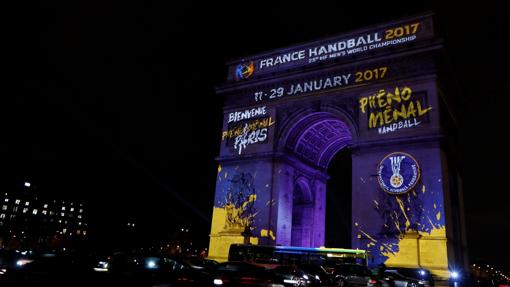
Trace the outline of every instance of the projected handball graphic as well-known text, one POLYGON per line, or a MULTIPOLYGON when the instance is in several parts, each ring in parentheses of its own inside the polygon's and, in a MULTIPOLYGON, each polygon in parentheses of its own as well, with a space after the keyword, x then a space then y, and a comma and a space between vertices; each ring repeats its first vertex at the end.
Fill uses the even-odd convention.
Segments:
POLYGON ((379 164, 377 170, 379 184, 383 190, 391 194, 403 194, 411 190, 419 180, 420 174, 419 166, 416 160, 410 154, 399 152, 388 154, 379 164))

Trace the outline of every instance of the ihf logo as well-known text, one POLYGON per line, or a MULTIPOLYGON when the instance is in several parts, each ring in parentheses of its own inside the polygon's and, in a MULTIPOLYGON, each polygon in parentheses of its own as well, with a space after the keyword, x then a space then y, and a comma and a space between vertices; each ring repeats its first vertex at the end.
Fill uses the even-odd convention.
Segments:
POLYGON ((403 194, 411 190, 417 183, 420 176, 420 172, 418 162, 409 154, 400 152, 396 152, 388 155, 380 162, 377 169, 378 181, 382 189, 391 194, 403 194))
POLYGON ((251 64, 243 64, 245 63, 239 64, 236 68, 236 78, 239 79, 246 79, 250 77, 253 73, 255 69, 253 61, 249 63, 251 64))

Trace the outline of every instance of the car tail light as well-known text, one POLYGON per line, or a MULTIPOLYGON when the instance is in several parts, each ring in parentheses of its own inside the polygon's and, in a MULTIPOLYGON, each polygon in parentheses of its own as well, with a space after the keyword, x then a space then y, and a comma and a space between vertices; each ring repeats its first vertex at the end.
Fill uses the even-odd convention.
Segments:
POLYGON ((250 285, 257 281, 257 279, 252 277, 241 277, 240 279, 240 283, 242 284, 246 284, 250 285))

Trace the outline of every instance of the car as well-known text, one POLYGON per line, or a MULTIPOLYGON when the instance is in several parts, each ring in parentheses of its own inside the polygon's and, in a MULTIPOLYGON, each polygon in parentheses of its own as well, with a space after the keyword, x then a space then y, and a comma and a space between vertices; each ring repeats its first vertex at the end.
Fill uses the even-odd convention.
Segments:
POLYGON ((383 277, 377 276, 372 276, 369 280, 366 286, 369 287, 395 287, 395 284, 392 278, 393 277, 385 276, 381 276, 383 277))
POLYGON ((367 284, 367 287, 395 287, 395 283, 393 279, 393 277, 389 276, 385 273, 386 268, 386 264, 380 264, 372 270, 372 274, 367 284))
POLYGON ((197 258, 183 258, 170 256, 162 254, 117 253, 110 257, 108 262, 104 264, 107 265, 107 275, 106 279, 111 281, 113 285, 131 284, 135 286, 208 286, 213 284, 209 274, 204 271, 215 267, 216 263, 208 260, 204 261, 197 258))
POLYGON ((260 264, 256 263, 231 261, 231 262, 220 263, 216 266, 215 270, 211 272, 214 286, 256 286, 261 287, 265 286, 270 287, 285 287, 310 286, 311 281, 307 274, 297 266, 290 266, 275 264, 260 264))
POLYGON ((311 273, 306 272, 305 270, 301 268, 296 265, 281 265, 271 269, 272 272, 277 275, 284 279, 284 285, 293 286, 304 286, 302 287, 308 286, 312 287, 321 286, 331 286, 322 283, 319 276, 311 273))
POLYGON ((183 258, 179 258, 179 262, 190 267, 195 269, 206 270, 214 269, 216 265, 220 264, 217 261, 209 259, 198 257, 181 257, 183 258))
POLYGON ((335 279, 334 280, 337 286, 341 287, 350 286, 367 286, 368 283, 372 275, 372 273, 369 268, 363 265, 357 264, 344 263, 342 264, 337 264, 331 267, 335 279))
POLYGON ((76 256, 70 256, 62 254, 48 253, 43 253, 32 257, 29 261, 22 264, 17 263, 18 267, 13 269, 9 270, 5 282, 2 282, 2 286, 91 286, 97 286, 93 280, 92 268, 83 258, 76 256))
POLYGON ((21 252, 13 250, 0 249, 0 283, 5 282, 8 278, 11 273, 21 268, 32 261, 32 257, 26 252, 21 252))
POLYGON ((212 272, 214 286, 271 286, 275 280, 274 275, 263 266, 245 262, 225 262, 217 265, 215 269, 212 272))
POLYGON ((395 284, 395 287, 429 287, 434 286, 434 280, 432 275, 430 271, 426 269, 418 267, 414 268, 404 267, 387 267, 384 274, 392 278, 395 284))
POLYGON ((323 286, 329 286, 333 285, 334 280, 334 276, 320 264, 312 264, 308 263, 310 264, 303 264, 299 265, 300 268, 309 275, 319 281, 319 283, 312 281, 313 284, 323 286))

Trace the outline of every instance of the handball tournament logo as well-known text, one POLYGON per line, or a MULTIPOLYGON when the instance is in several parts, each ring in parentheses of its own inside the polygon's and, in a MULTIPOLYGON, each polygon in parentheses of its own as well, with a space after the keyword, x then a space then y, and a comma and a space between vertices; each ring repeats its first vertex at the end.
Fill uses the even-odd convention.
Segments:
POLYGON ((243 64, 245 63, 239 64, 236 68, 236 78, 239 79, 246 79, 252 75, 255 69, 253 61, 249 63, 251 64, 243 64))
POLYGON ((391 194, 404 194, 411 190, 417 183, 420 177, 420 171, 418 163, 412 156, 406 153, 396 152, 388 155, 380 162, 377 169, 378 181, 382 189, 391 194))

